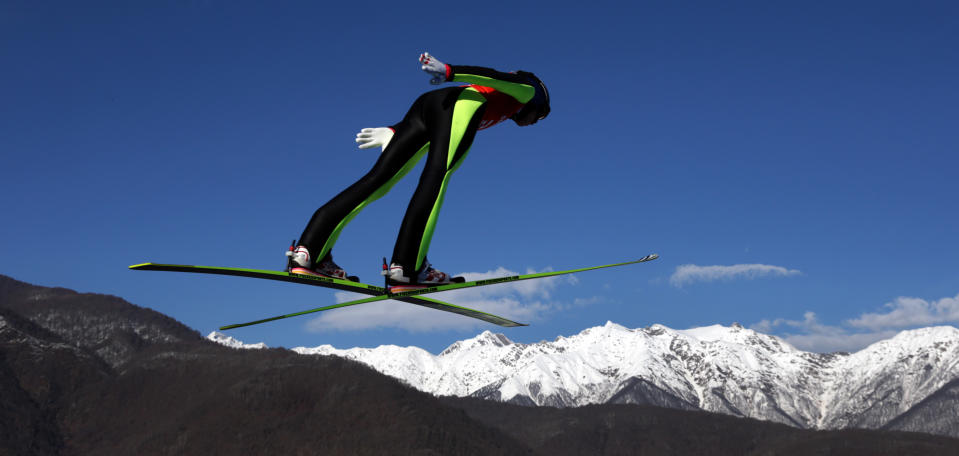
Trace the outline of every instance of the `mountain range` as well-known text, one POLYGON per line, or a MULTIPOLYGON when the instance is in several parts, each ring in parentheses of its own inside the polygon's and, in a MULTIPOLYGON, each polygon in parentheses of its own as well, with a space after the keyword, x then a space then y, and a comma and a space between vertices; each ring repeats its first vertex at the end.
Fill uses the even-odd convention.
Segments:
POLYGON ((610 322, 569 337, 529 344, 514 343, 503 335, 487 332, 453 344, 437 356, 415 347, 382 346, 375 348, 337 349, 329 345, 292 349, 301 354, 335 355, 359 361, 418 389, 439 396, 467 396, 533 406, 576 407, 593 404, 642 404, 690 410, 700 410, 771 421, 808 429, 880 428, 922 430, 959 437, 959 414, 954 407, 959 386, 959 329, 947 326, 908 330, 854 353, 821 354, 801 351, 778 338, 735 325, 676 330, 660 325, 634 330, 610 322))
MULTIPOLYGON (((0 275, 0 455, 179 454, 414 454, 511 455, 638 454, 661 455, 691 454, 770 455, 842 454, 959 455, 959 439, 914 432, 855 430, 815 431, 730 415, 630 404, 606 404, 564 408, 524 406, 470 397, 435 397, 360 363, 338 356, 304 356, 286 349, 239 349, 212 342, 172 318, 113 296, 31 285, 0 275)), ((952 382, 893 420, 904 427, 931 433, 928 422, 954 412, 947 404, 957 396, 952 382)))

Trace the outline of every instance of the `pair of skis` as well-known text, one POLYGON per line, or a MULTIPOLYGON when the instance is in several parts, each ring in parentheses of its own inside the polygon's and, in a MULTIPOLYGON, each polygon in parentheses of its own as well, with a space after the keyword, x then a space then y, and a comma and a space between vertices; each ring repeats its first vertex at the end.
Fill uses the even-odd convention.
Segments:
POLYGON ((129 266, 133 270, 169 271, 239 276, 304 284, 366 294, 370 297, 249 322, 222 326, 219 330, 226 330, 248 326, 339 308, 368 303, 393 299, 434 309, 458 314, 506 327, 528 326, 499 316, 433 299, 425 295, 446 291, 479 287, 503 283, 549 277, 652 261, 659 257, 656 253, 637 260, 605 265, 567 270, 518 275, 459 283, 453 283, 393 293, 387 288, 346 280, 278 271, 224 267, 146 263, 129 266))

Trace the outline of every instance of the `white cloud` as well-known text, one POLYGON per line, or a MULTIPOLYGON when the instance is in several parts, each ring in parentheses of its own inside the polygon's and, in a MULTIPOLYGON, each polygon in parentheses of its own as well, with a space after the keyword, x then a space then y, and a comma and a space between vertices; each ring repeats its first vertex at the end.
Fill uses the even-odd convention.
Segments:
POLYGON ((821 353, 846 352, 853 353, 862 349, 878 341, 890 338, 896 335, 898 331, 888 331, 861 333, 837 334, 793 334, 783 337, 787 342, 796 347, 806 351, 821 353))
POLYGON ((600 296, 595 296, 588 298, 574 298, 573 307, 586 307, 598 304, 604 301, 604 298, 600 296))
POLYGON ((800 275, 800 271, 777 266, 760 264, 739 264, 726 266, 722 265, 704 266, 689 264, 678 266, 670 278, 670 283, 674 286, 679 287, 696 282, 706 282, 718 280, 747 279, 753 279, 766 276, 787 276, 800 275))
POLYGON ((952 297, 948 297, 930 302, 916 297, 898 297, 895 301, 885 304, 884 308, 889 309, 884 313, 866 313, 855 319, 848 320, 847 324, 853 327, 874 330, 882 328, 898 328, 933 325, 945 323, 952 323, 959 322, 959 295, 952 297))
MULTIPOLYGON (((327 311, 307 323, 308 330, 314 331, 359 330, 377 328, 396 328, 414 332, 438 330, 463 330, 488 327, 489 323, 455 314, 432 309, 394 300, 388 300, 327 311)), ((548 311, 561 307, 551 299, 552 293, 562 283, 577 283, 570 276, 512 282, 482 287, 431 294, 434 299, 504 317, 518 322, 527 323, 538 320, 548 311)), ((519 274, 501 267, 487 272, 461 274, 469 281, 515 275, 519 274)), ((340 303, 364 297, 353 293, 337 292, 336 299, 340 303)), ((538 272, 529 269, 527 273, 538 272)))
POLYGON ((763 320, 751 326, 752 329, 765 333, 776 334, 799 349, 816 352, 857 351, 875 342, 892 337, 901 330, 931 325, 959 323, 959 295, 930 302, 919 298, 901 297, 890 303, 884 304, 885 312, 873 312, 861 314, 858 318, 850 319, 837 326, 827 325, 820 323, 813 312, 806 312, 801 320, 778 319, 772 320, 763 320))
POLYGON ((844 327, 820 324, 814 312, 806 312, 801 320, 778 319, 774 320, 763 320, 750 327, 756 331, 777 335, 792 345, 802 350, 814 352, 832 352, 841 351, 854 352, 877 341, 888 338, 894 335, 897 331, 879 331, 864 333, 853 333, 844 327), (786 331, 780 331, 781 327, 786 327, 786 331))

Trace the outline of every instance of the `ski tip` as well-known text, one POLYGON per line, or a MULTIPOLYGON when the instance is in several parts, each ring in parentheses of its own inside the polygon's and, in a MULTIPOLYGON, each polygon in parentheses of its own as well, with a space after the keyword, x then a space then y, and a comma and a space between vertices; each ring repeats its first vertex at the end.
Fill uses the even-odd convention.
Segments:
POLYGON ((151 265, 154 263, 140 263, 142 264, 137 264, 129 266, 129 269, 140 269, 151 265))
POLYGON ((659 258, 659 255, 655 253, 648 255, 640 260, 641 261, 651 261, 659 258))

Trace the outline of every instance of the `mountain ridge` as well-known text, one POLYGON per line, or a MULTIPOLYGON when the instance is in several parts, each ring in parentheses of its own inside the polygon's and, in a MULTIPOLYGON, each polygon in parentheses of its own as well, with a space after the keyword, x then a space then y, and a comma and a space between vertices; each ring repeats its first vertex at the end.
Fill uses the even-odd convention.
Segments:
POLYGON ((436 356, 415 347, 382 346, 375 348, 337 349, 329 345, 293 348, 297 353, 337 355, 365 363, 420 390, 441 396, 470 396, 531 405, 570 407, 608 403, 648 404, 697 409, 771 421, 808 429, 880 428, 959 376, 959 328, 944 326, 906 330, 889 339, 875 343, 855 353, 815 353, 800 351, 781 339, 734 324, 675 330, 659 324, 644 328, 631 329, 609 322, 573 335, 530 344, 516 344, 503 335, 486 331, 472 338, 453 343, 436 356))

